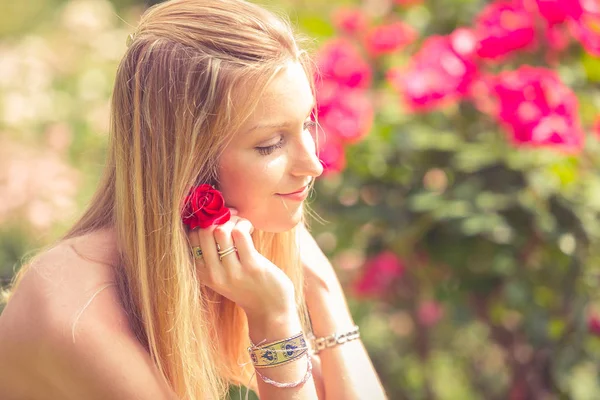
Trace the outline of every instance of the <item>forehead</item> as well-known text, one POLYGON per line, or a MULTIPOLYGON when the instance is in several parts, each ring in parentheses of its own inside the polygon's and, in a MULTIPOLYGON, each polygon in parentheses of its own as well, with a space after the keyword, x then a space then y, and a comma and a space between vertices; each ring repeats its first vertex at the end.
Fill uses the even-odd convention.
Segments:
POLYGON ((310 83, 301 64, 294 62, 289 62, 275 77, 267 87, 263 95, 258 102, 257 106, 250 118, 248 122, 248 127, 256 125, 257 123, 274 122, 290 122, 303 121, 312 108, 314 103, 314 98, 311 89, 310 83))

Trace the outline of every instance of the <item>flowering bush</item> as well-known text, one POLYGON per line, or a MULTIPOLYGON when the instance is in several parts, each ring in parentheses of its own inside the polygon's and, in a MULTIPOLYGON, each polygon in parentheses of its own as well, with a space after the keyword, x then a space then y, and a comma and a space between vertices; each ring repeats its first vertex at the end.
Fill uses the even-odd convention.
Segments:
POLYGON ((336 34, 324 42, 318 54, 322 80, 317 95, 320 104, 321 146, 328 168, 318 187, 317 211, 330 224, 316 225, 318 242, 330 252, 352 298, 355 315, 391 398, 498 399, 594 398, 600 391, 600 315, 598 306, 600 215, 599 102, 593 87, 599 80, 599 2, 582 0, 444 1, 436 3, 399 1, 375 12, 367 2, 332 12, 336 34))
MULTIPOLYGON (((600 135, 599 100, 595 86, 600 80, 599 8, 597 0, 527 0, 492 2, 481 0, 382 0, 334 10, 330 21, 321 20, 332 3, 318 0, 297 11, 302 30, 321 37, 337 32, 322 43, 318 56, 321 75, 318 86, 320 156, 328 172, 319 182, 314 208, 329 224, 313 224, 319 243, 331 256, 350 297, 352 310, 390 399, 533 399, 556 398, 594 399, 600 391, 600 305, 598 296, 600 213, 600 135)), ((120 1, 76 0, 65 2, 51 14, 52 30, 37 24, 26 36, 1 42, 0 113, 0 278, 9 278, 25 252, 50 240, 77 216, 77 207, 89 198, 103 160, 111 83, 130 28, 120 23, 112 6, 120 1)), ((118 15, 134 24, 142 8, 118 15)))

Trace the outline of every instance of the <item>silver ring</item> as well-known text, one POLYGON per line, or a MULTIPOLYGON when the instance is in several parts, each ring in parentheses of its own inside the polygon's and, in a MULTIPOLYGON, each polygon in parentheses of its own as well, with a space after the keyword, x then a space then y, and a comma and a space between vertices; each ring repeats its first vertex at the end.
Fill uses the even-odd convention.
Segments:
POLYGON ((231 247, 225 250, 221 251, 218 252, 219 258, 221 260, 226 256, 233 253, 237 252, 237 248, 234 246, 231 247))
POLYGON ((218 253, 218 255, 222 255, 231 251, 235 251, 238 249, 234 246, 231 246, 231 247, 221 251, 219 245, 217 245, 218 253))

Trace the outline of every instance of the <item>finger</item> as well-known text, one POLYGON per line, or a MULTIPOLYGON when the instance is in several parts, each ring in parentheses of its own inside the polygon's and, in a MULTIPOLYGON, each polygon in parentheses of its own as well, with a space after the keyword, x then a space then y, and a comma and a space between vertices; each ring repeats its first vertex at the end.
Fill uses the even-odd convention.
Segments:
POLYGON ((195 229, 188 232, 188 241, 190 246, 190 250, 192 254, 193 259, 196 264, 204 262, 202 260, 202 256, 198 256, 197 251, 199 249, 201 253, 201 249, 200 240, 198 234, 198 229, 195 229))
POLYGON ((239 257, 242 263, 251 259, 256 251, 251 235, 254 229, 253 225, 250 221, 246 219, 240 218, 235 225, 231 233, 232 238, 234 243, 238 250, 239 257))
POLYGON ((214 229, 213 233, 215 241, 218 245, 220 252, 225 252, 229 251, 229 254, 218 254, 221 262, 226 267, 226 271, 230 271, 229 268, 234 266, 237 261, 237 256, 230 251, 234 248, 234 243, 231 234, 232 230, 236 223, 237 222, 231 220, 219 226, 214 229), (232 264, 231 260, 235 260, 232 264))
POLYGON ((204 269, 208 274, 210 279, 213 280, 219 275, 221 268, 215 240, 213 235, 214 225, 204 229, 200 228, 198 230, 198 235, 203 255, 203 263, 204 269))

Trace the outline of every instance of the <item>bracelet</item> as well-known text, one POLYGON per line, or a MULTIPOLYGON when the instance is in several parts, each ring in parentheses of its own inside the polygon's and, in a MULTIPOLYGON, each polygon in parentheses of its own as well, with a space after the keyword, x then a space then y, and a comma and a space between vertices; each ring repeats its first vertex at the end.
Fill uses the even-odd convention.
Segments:
POLYGON ((298 381, 293 382, 289 383, 283 383, 275 381, 263 375, 256 368, 255 370, 256 374, 266 383, 281 388, 293 388, 301 385, 305 383, 312 375, 312 363, 310 359, 310 355, 305 351, 304 354, 306 354, 307 362, 307 369, 305 374, 303 378, 298 381))
POLYGON ((303 333, 302 331, 296 335, 289 338, 257 346, 252 343, 248 350, 255 368, 266 368, 280 366, 295 361, 307 353, 308 349, 303 333))
POLYGON ((308 336, 311 341, 313 350, 313 354, 317 354, 321 351, 327 348, 334 347, 359 338, 360 336, 359 327, 355 325, 351 330, 340 334, 336 333, 330 334, 332 335, 316 338, 312 333, 308 336))

